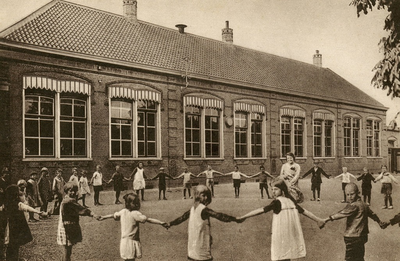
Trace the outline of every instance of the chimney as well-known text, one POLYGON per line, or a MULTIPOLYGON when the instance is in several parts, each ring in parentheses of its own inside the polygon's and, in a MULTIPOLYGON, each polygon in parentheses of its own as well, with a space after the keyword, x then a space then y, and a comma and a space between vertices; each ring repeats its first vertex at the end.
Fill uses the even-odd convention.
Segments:
POLYGON ((226 21, 226 27, 222 29, 222 41, 229 43, 233 43, 233 29, 229 28, 229 21, 226 21))
POLYGON ((137 21, 137 1, 135 0, 123 0, 123 14, 128 21, 131 22, 136 23, 137 21))
POLYGON ((316 52, 313 56, 313 64, 316 66, 321 68, 322 66, 322 54, 319 53, 319 50, 316 50, 316 52))
POLYGON ((179 33, 183 34, 184 32, 184 30, 187 26, 184 24, 178 24, 174 26, 177 27, 179 31, 179 33))

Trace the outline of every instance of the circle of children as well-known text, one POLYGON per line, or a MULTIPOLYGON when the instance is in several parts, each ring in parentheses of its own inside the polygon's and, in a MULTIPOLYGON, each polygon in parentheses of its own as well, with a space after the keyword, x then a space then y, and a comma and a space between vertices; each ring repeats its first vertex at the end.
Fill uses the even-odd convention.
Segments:
POLYGON ((144 199, 144 193, 146 177, 142 162, 137 166, 128 179, 121 174, 119 165, 109 181, 104 180, 100 165, 96 165, 96 169, 89 183, 86 170, 78 177, 78 168, 73 168, 70 180, 66 183, 62 177, 62 170, 57 168, 55 178, 51 182, 48 169, 43 167, 39 173, 32 172, 28 181, 21 180, 15 185, 9 185, 9 168, 3 168, 0 180, 0 232, 1 244, 2 260, 18 260, 19 247, 33 240, 27 221, 36 223, 35 212, 41 218, 48 218, 51 213, 59 216, 57 236, 57 243, 64 247, 63 260, 71 260, 72 248, 75 244, 82 241, 82 234, 79 222, 79 216, 90 216, 100 221, 111 218, 121 221, 120 255, 123 260, 134 260, 142 256, 142 249, 139 237, 139 223, 147 222, 162 225, 167 229, 188 220, 188 260, 212 260, 211 250, 210 217, 226 222, 235 222, 240 223, 251 217, 272 211, 271 260, 289 260, 306 256, 306 249, 299 217, 299 213, 315 221, 321 229, 326 223, 347 217, 344 239, 346 247, 345 260, 364 260, 365 244, 368 239, 368 217, 378 222, 382 229, 400 222, 400 214, 395 215, 389 222, 382 222, 369 206, 371 201, 371 182, 382 181, 381 192, 384 196, 384 208, 392 209, 392 182, 398 182, 387 170, 386 166, 382 166, 382 172, 375 178, 365 167, 363 173, 357 177, 350 173, 343 166, 343 173, 335 177, 342 180, 343 202, 348 204, 341 210, 324 219, 316 216, 299 205, 305 198, 298 187, 298 179, 311 174, 311 189, 313 193, 312 201, 320 201, 321 175, 330 178, 316 162, 312 168, 301 176, 299 167, 292 152, 286 155, 287 162, 282 167, 279 177, 273 177, 261 165, 260 172, 251 176, 241 173, 236 165, 234 171, 226 174, 213 170, 211 166, 197 175, 191 174, 186 167, 182 174, 174 178, 167 174, 163 167, 153 179, 159 179, 159 199, 165 199, 166 178, 174 179, 183 178, 183 197, 194 198, 194 205, 181 216, 167 223, 146 216, 140 212, 140 201, 144 199), (264 189, 269 199, 268 185, 271 185, 273 200, 266 206, 252 211, 240 217, 236 217, 214 211, 208 207, 214 196, 214 175, 232 175, 235 198, 239 198, 241 177, 249 178, 258 177, 262 199, 264 189), (102 205, 98 199, 104 183, 114 183, 115 197, 115 204, 122 204, 119 200, 120 192, 126 189, 123 185, 124 180, 133 180, 133 193, 124 194, 125 206, 121 211, 105 216, 97 215, 85 205, 85 198, 90 192, 89 185, 93 185, 95 206, 102 205), (198 185, 193 188, 193 197, 191 193, 192 186, 191 177, 206 176, 205 185, 198 185), (362 201, 357 184, 351 182, 351 178, 362 180, 362 201), (48 211, 48 204, 51 200, 55 203, 53 209, 48 211), (23 212, 29 212, 29 218, 26 218, 23 212), (82 205, 77 202, 82 199, 82 205))

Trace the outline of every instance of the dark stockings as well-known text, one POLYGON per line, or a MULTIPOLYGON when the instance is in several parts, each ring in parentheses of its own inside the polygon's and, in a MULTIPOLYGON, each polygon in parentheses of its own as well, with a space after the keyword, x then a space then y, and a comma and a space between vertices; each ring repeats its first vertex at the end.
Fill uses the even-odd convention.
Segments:
POLYGON ((72 250, 72 246, 64 246, 64 250, 63 261, 71 261, 72 250))
POLYGON ((240 192, 240 188, 239 187, 235 187, 235 197, 239 197, 240 192))
POLYGON ((183 192, 185 198, 186 196, 186 190, 188 191, 189 198, 190 196, 191 198, 191 193, 190 189, 186 189, 184 189, 183 192))

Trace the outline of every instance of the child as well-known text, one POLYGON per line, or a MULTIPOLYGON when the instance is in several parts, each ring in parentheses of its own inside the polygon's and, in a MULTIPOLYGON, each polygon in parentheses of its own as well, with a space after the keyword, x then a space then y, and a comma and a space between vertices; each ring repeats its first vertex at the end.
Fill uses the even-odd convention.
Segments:
POLYGON ((272 179, 274 179, 274 178, 270 173, 266 172, 264 167, 262 164, 260 167, 260 172, 250 177, 252 178, 260 176, 259 185, 259 187, 261 195, 261 199, 263 199, 263 190, 265 189, 268 199, 271 199, 268 189, 268 177, 272 179))
POLYGON ((86 170, 82 170, 81 172, 81 176, 79 180, 79 188, 81 196, 82 204, 84 207, 88 207, 87 206, 85 203, 86 195, 90 195, 90 188, 88 182, 87 176, 87 172, 86 170))
POLYGON ((114 187, 115 195, 116 201, 115 199, 115 204, 121 204, 120 199, 119 201, 120 194, 123 189, 123 185, 124 177, 120 171, 120 166, 116 164, 115 169, 116 170, 113 174, 111 178, 107 183, 111 183, 111 181, 114 181, 114 187))
MULTIPOLYGON (((39 207, 42 205, 42 201, 40 197, 38 185, 37 180, 37 173, 35 172, 30 173, 30 178, 27 183, 27 188, 26 190, 28 203, 29 205, 30 206, 34 208, 39 207)), ((34 212, 29 212, 29 222, 37 222, 38 220, 34 218, 34 212)))
POLYGON ((217 174, 223 176, 224 174, 220 172, 216 171, 212 169, 211 165, 208 165, 207 168, 208 169, 204 171, 199 173, 197 176, 198 177, 203 174, 206 176, 206 186, 210 189, 212 193, 212 197, 214 197, 214 174, 217 174))
POLYGON ((54 210, 52 214, 55 215, 59 215, 59 211, 61 203, 63 199, 63 188, 65 184, 65 182, 62 176, 62 172, 63 172, 61 168, 60 168, 56 170, 56 176, 53 181, 52 189, 53 191, 55 203, 54 204, 54 210))
POLYGON ((391 196, 392 192, 392 182, 398 184, 398 182, 396 178, 388 172, 387 173, 387 168, 386 164, 381 166, 382 171, 378 177, 373 181, 375 182, 381 180, 382 186, 381 190, 381 194, 384 194, 384 205, 381 209, 393 209, 392 198, 391 196), (388 200, 389 202, 389 208, 388 205, 388 200))
POLYGON ((358 186, 354 183, 349 183, 345 188, 345 192, 347 196, 348 203, 345 208, 337 213, 330 216, 324 220, 325 223, 343 218, 347 218, 346 226, 344 234, 344 239, 346 247, 345 260, 357 261, 358 260, 364 260, 365 248, 365 244, 368 240, 368 235, 369 231, 368 226, 368 217, 379 223, 382 228, 385 224, 380 221, 379 217, 371 210, 365 202, 363 202, 359 196, 359 191, 358 186))
POLYGON ((320 227, 324 225, 324 220, 315 216, 315 215, 298 205, 289 192, 286 182, 282 179, 278 179, 272 183, 272 192, 274 199, 268 206, 254 210, 237 219, 243 221, 248 218, 272 211, 273 211, 271 245, 271 260, 287 260, 304 257, 306 256, 306 250, 299 215, 300 213, 317 222, 320 227))
POLYGON ((210 232, 210 216, 224 222, 237 221, 235 217, 221 213, 215 212, 207 207, 212 202, 212 197, 210 189, 203 185, 198 185, 194 190, 194 205, 180 217, 164 225, 167 229, 171 226, 178 225, 188 219, 189 219, 188 228, 188 260, 212 260, 211 250, 212 238, 210 232))
POLYGON ((186 190, 188 191, 188 195, 190 199, 194 198, 191 196, 191 187, 192 189, 191 177, 196 177, 195 175, 188 171, 187 167, 184 167, 184 172, 174 179, 177 179, 183 177, 183 199, 186 199, 186 190))
POLYGON ((241 176, 248 178, 250 178, 248 175, 244 174, 239 171, 239 167, 236 165, 235 164, 234 171, 223 175, 232 175, 234 189, 235 191, 235 198, 239 198, 240 190, 241 180, 241 176))
POLYGON ((136 193, 129 193, 124 196, 125 204, 125 208, 120 211, 113 214, 108 215, 100 217, 100 220, 111 218, 121 221, 121 231, 120 252, 121 258, 127 261, 132 261, 136 258, 142 258, 142 249, 139 236, 139 223, 143 223, 148 222, 153 224, 157 224, 165 226, 165 222, 155 219, 147 217, 140 212, 139 213, 140 205, 140 199, 136 193))
POLYGON ((6 260, 19 260, 18 256, 20 246, 24 245, 28 243, 33 240, 32 235, 24 215, 23 211, 31 213, 37 213, 42 217, 46 217, 47 213, 37 210, 21 202, 20 197, 20 191, 17 185, 10 185, 5 192, 5 213, 7 217, 8 223, 5 235, 5 244, 7 245, 6 256, 6 260))
POLYGON ((365 167, 364 166, 363 171, 364 172, 361 176, 357 177, 358 182, 359 181, 362 180, 362 190, 363 200, 369 207, 371 200, 371 192, 372 186, 371 181, 373 181, 375 182, 374 178, 371 173, 369 173, 367 168, 365 167))
POLYGON ((102 183, 105 182, 106 184, 106 181, 104 181, 102 172, 101 171, 102 168, 101 165, 96 165, 96 170, 94 173, 90 182, 93 186, 94 194, 94 202, 95 206, 103 205, 103 204, 99 202, 99 198, 100 192, 101 191, 103 190, 103 186, 102 183))
POLYGON ((342 187, 344 199, 340 202, 345 203, 346 203, 346 196, 345 189, 346 185, 350 183, 350 177, 353 177, 355 179, 357 178, 352 174, 348 172, 347 171, 347 167, 343 167, 342 169, 343 173, 335 177, 335 179, 342 178, 342 187))
POLYGON ((321 174, 325 176, 325 177, 329 179, 330 175, 327 175, 323 169, 319 167, 318 166, 318 162, 316 161, 314 161, 314 166, 301 177, 303 178, 307 176, 307 175, 312 174, 311 181, 311 189, 313 193, 313 199, 310 199, 311 201, 315 201, 316 199, 315 191, 317 191, 317 201, 320 201, 320 193, 321 185, 322 181, 321 174))
POLYGON ((99 219, 100 217, 96 215, 89 209, 84 207, 77 203, 76 196, 78 192, 78 188, 75 183, 69 182, 64 185, 64 191, 66 195, 61 204, 60 210, 60 214, 57 233, 57 244, 64 246, 63 261, 70 261, 72 253, 72 247, 77 243, 82 241, 82 234, 81 229, 79 223, 79 216, 90 216, 99 219))
POLYGON ((165 170, 162 166, 159 170, 159 173, 153 178, 151 180, 159 179, 159 200, 161 200, 161 192, 163 192, 163 199, 166 200, 167 200, 166 195, 165 197, 166 185, 166 177, 171 178, 169 179, 174 179, 173 177, 168 174, 165 173, 165 170))
POLYGON ((17 187, 18 185, 19 191, 20 201, 25 204, 27 204, 26 196, 26 192, 27 182, 24 180, 22 179, 17 182, 17 187))
POLYGON ((43 167, 40 172, 40 177, 37 182, 40 196, 42 203, 40 209, 43 212, 47 212, 47 209, 49 204, 53 199, 51 182, 49 172, 47 168, 43 167))
POLYGON ((138 165, 133 171, 129 179, 124 179, 127 180, 131 180, 133 177, 133 189, 139 196, 139 190, 141 193, 141 200, 144 201, 144 191, 146 184, 145 185, 145 180, 147 177, 145 174, 142 162, 139 162, 138 165))

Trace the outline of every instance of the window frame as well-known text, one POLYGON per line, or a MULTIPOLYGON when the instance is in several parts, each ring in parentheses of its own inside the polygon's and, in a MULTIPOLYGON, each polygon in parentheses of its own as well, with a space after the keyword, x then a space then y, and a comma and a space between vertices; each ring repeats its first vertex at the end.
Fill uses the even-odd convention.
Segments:
MULTIPOLYGON (((22 161, 47 161, 51 160, 62 161, 72 161, 70 160, 82 161, 91 160, 92 155, 91 132, 91 96, 90 94, 91 84, 81 81, 71 80, 63 80, 60 78, 65 78, 65 75, 58 78, 43 76, 23 75, 22 106, 22 133, 23 137, 22 146, 22 161), (53 155, 35 155, 31 156, 26 153, 26 119, 30 119, 26 115, 26 97, 30 96, 44 96, 53 99, 53 117, 54 121, 53 128, 53 155), (78 100, 84 100, 86 105, 85 108, 85 139, 85 155, 81 156, 77 155, 73 155, 69 156, 65 155, 61 155, 61 134, 60 132, 62 119, 61 118, 61 99, 68 98, 66 97, 78 100)), ((71 117, 74 119, 77 117, 71 117)))
POLYGON ((383 122, 379 119, 371 118, 367 118, 365 127, 366 133, 366 153, 367 157, 374 158, 380 158, 382 149, 381 148, 381 139, 382 131, 381 127, 383 122), (371 129, 369 129, 369 122, 371 122, 371 129), (369 147, 369 142, 371 142, 371 147, 369 147), (372 135, 368 133, 371 131, 372 135), (378 125, 378 128, 376 128, 376 125, 378 125))
POLYGON ((297 107, 291 106, 285 106, 280 109, 280 121, 279 126, 280 130, 279 134, 280 138, 280 155, 281 159, 285 158, 287 152, 293 152, 297 158, 307 158, 307 126, 306 115, 305 110, 297 107), (284 137, 283 132, 285 129, 286 131, 285 137, 289 137, 289 144, 285 143, 283 137, 284 137), (283 128, 284 120, 289 123, 284 124, 289 126, 289 128, 283 128), (298 137, 297 140, 301 139, 302 144, 296 143, 296 136, 298 137), (300 155, 296 149, 300 147, 302 149, 300 155), (296 130, 295 125, 303 127, 296 130), (295 123, 299 120, 301 120, 301 125, 295 123), (296 132, 301 132, 302 135, 296 135, 296 132), (290 147, 288 151, 285 151, 284 146, 286 149, 290 147))
POLYGON ((183 97, 183 116, 184 120, 183 125, 183 136, 184 142, 183 146, 184 154, 184 160, 219 160, 224 159, 224 144, 223 140, 224 136, 223 129, 223 123, 222 119, 223 115, 223 102, 219 99, 212 96, 205 96, 200 94, 198 95, 194 94, 190 94, 183 97), (187 109, 192 107, 197 107, 199 111, 200 121, 199 120, 200 126, 199 125, 200 135, 199 140, 200 146, 200 151, 199 155, 187 155, 187 132, 186 123, 187 109), (206 117, 211 117, 209 118, 218 117, 218 142, 207 142, 206 137, 206 132, 211 130, 206 128, 206 117), (207 144, 212 145, 218 144, 218 154, 220 155, 215 156, 211 155, 207 155, 207 144), (209 115, 213 113, 207 113, 208 110, 214 111, 218 113, 218 115, 209 115), (212 106, 207 105, 209 103, 216 103, 212 106), (192 103, 188 102, 190 99, 192 103), (218 103, 219 105, 214 105, 218 103))
MULTIPOLYGON (((113 97, 109 96, 109 159, 110 160, 157 160, 161 159, 161 104, 156 100, 152 100, 150 101, 155 103, 155 109, 147 109, 147 104, 145 109, 138 108, 138 103, 144 101, 149 102, 150 100, 142 99, 138 99, 122 97, 113 97), (112 101, 122 101, 130 104, 132 109, 132 115, 130 128, 131 144, 131 156, 119 155, 113 155, 112 146, 112 120, 114 119, 112 116, 112 101), (155 114, 155 142, 155 155, 147 156, 143 156, 139 155, 139 139, 138 135, 139 129, 138 120, 138 116, 140 112, 144 112, 147 116, 147 112, 155 114)), ((144 127, 144 128, 146 132, 146 128, 144 127)))
POLYGON ((239 100, 234 102, 233 111, 234 111, 233 120, 234 149, 234 159, 244 160, 253 159, 255 160, 260 159, 266 159, 267 155, 266 150, 266 121, 265 106, 259 103, 255 103, 255 101, 249 101, 239 100), (255 122, 261 125, 261 133, 254 133, 255 122), (239 120, 245 123, 245 127, 241 127, 238 133, 236 125, 239 120), (239 133, 245 133, 245 142, 241 140, 241 143, 237 143, 237 137, 242 137, 239 133), (245 147, 245 154, 238 155, 238 146, 245 147), (255 155, 256 148, 261 146, 261 155, 259 156, 255 155), (261 143, 255 143, 255 137, 256 135, 261 137, 261 143), (244 116, 239 119, 237 116, 238 115, 244 116))
POLYGON ((322 110, 318 110, 313 112, 312 126, 313 134, 313 158, 335 158, 335 137, 334 133, 335 125, 334 114, 328 111, 322 110), (320 137, 319 138, 320 142, 319 148, 320 146, 320 156, 316 152, 316 138, 320 137), (320 130, 319 135, 320 136, 316 136, 316 122, 320 122, 320 130), (330 136, 327 136, 328 130, 330 130, 330 136), (326 152, 330 150, 330 155, 326 152), (330 142, 328 143, 327 139, 330 139, 330 142))
POLYGON ((362 157, 361 153, 362 149, 361 136, 362 124, 361 117, 354 115, 345 115, 343 118, 343 156, 349 158, 351 157, 356 158, 362 157), (350 118, 350 126, 346 126, 346 120, 350 118), (354 123, 358 121, 358 128, 354 128, 354 123), (350 155, 346 154, 346 147, 350 151, 350 155), (350 144, 346 146, 346 141, 347 139, 349 143, 350 144), (349 132, 350 137, 346 135, 346 132, 349 132), (355 141, 357 141, 357 146, 354 145, 355 141), (358 135, 356 137, 355 134, 357 131, 358 135), (358 153, 354 153, 357 149, 358 153))

